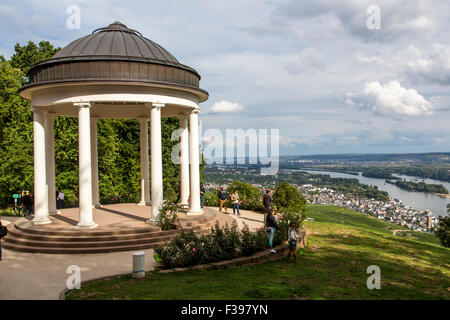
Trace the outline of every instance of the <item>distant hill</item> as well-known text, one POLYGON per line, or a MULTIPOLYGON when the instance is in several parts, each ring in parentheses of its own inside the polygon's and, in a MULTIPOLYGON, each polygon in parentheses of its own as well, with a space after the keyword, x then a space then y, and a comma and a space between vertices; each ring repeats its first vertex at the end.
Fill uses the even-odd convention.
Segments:
POLYGON ((333 161, 338 162, 388 162, 392 161, 399 162, 422 162, 429 163, 433 162, 446 163, 450 163, 450 153, 410 153, 406 154, 329 154, 307 155, 302 155, 280 156, 280 161, 299 160, 333 161))

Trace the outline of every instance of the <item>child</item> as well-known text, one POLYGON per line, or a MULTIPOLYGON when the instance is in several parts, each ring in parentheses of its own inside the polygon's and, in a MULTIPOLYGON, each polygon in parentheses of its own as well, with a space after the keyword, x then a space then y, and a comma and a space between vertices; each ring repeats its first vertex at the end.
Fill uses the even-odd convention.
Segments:
POLYGON ((295 258, 295 262, 298 263, 298 261, 296 251, 297 247, 298 235, 296 228, 296 226, 294 222, 291 222, 288 231, 288 241, 290 248, 290 250, 288 256, 288 262, 290 259, 292 253, 295 258))

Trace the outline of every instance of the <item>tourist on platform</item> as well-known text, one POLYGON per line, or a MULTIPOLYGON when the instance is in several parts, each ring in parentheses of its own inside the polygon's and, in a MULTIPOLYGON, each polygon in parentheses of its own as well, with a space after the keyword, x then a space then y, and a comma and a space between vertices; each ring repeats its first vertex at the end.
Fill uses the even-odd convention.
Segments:
POLYGON ((272 190, 268 189, 266 189, 263 198, 263 204, 265 209, 264 212, 264 221, 266 221, 269 210, 272 210, 272 198, 271 196, 272 190))
POLYGON ((180 200, 181 196, 181 178, 178 178, 177 194, 177 198, 175 202, 176 205, 180 200))
POLYGON ((236 189, 233 194, 232 193, 231 198, 233 206, 233 214, 236 214, 236 210, 237 211, 237 215, 240 215, 239 208, 239 202, 240 204, 238 192, 236 189))
POLYGON ((228 195, 227 191, 226 191, 224 186, 222 186, 218 193, 219 203, 219 212, 223 211, 222 210, 222 208, 223 206, 226 214, 227 211, 227 199, 228 195))
POLYGON ((275 210, 271 209, 270 209, 267 216, 267 219, 266 224, 268 229, 269 227, 270 231, 269 244, 270 250, 273 254, 274 253, 277 251, 272 248, 273 244, 273 240, 275 233, 276 230, 279 230, 276 220, 273 214, 275 210))
POLYGON ((8 234, 6 233, 8 232, 6 227, 2 226, 1 219, 0 221, 0 260, 2 260, 2 254, 1 239, 8 234))
POLYGON ((203 183, 201 183, 200 186, 200 197, 201 203, 201 207, 202 209, 204 205, 205 193, 206 193, 203 183))
POLYGON ((296 228, 296 226, 294 222, 291 222, 288 229, 288 241, 290 250, 288 256, 288 262, 290 259, 292 253, 295 258, 295 262, 298 263, 297 255, 296 253, 297 249, 298 235, 296 228))
POLYGON ((59 201, 59 208, 57 206, 57 209, 62 209, 64 208, 64 193, 60 190, 58 188, 57 204, 59 201))
POLYGON ((22 211, 24 215, 24 217, 26 217, 32 214, 33 208, 33 200, 30 194, 28 193, 22 197, 22 211))

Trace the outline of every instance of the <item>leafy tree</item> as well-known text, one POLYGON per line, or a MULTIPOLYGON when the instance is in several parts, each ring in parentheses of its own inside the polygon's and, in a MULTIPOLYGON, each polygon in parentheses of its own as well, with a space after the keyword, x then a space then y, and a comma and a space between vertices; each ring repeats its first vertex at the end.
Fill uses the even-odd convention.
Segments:
POLYGON ((286 182, 278 182, 275 187, 275 191, 272 197, 274 206, 279 214, 278 217, 278 226, 280 231, 276 233, 274 240, 274 244, 279 244, 287 240, 287 235, 290 222, 295 222, 297 228, 302 227, 302 222, 305 217, 306 211, 306 201, 299 190, 294 186, 286 182))
MULTIPOLYGON (((446 247, 450 247, 450 216, 444 217, 439 216, 439 223, 437 229, 435 233, 437 238, 438 237, 440 241, 442 246, 446 247)), ((449 206, 447 206, 447 207, 449 211, 449 206)))
POLYGON ((20 69, 26 74, 33 65, 43 61, 50 58, 57 52, 62 48, 55 48, 50 42, 46 41, 40 41, 38 46, 33 41, 28 41, 27 45, 22 46, 18 43, 14 46, 15 54, 11 58, 10 62, 13 67, 20 69))
POLYGON ((304 212, 306 207, 306 201, 299 190, 294 186, 286 182, 278 182, 275 187, 275 191, 272 197, 273 202, 279 212, 289 212, 296 213, 300 214, 304 212))
POLYGON ((256 187, 250 184, 236 180, 231 183, 231 185, 227 188, 229 197, 228 202, 228 207, 231 207, 232 205, 230 197, 232 193, 237 189, 241 203, 240 208, 244 209, 248 209, 252 210, 261 211, 263 210, 262 200, 262 196, 260 190, 256 187))

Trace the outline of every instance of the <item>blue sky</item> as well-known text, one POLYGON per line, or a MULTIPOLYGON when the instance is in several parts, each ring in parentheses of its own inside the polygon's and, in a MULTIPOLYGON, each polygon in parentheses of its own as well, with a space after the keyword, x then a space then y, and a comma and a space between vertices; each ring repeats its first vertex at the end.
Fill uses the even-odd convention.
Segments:
POLYGON ((73 40, 118 20, 168 49, 179 61, 194 68, 202 75, 201 86, 211 94, 209 100, 201 105, 201 117, 203 129, 216 128, 221 130, 242 128, 280 129, 280 154, 421 152, 450 151, 450 52, 449 21, 450 3, 443 1, 376 1, 354 0, 339 1, 323 0, 308 1, 298 0, 260 1, 256 0, 162 1, 29 1, 7 1, 0 2, 0 54, 10 58, 15 42, 48 40, 55 45, 63 47, 73 40), (81 28, 73 30, 66 28, 67 8, 76 4, 81 10, 81 28), (368 29, 366 22, 370 15, 366 11, 371 4, 380 7, 381 29, 368 29))

